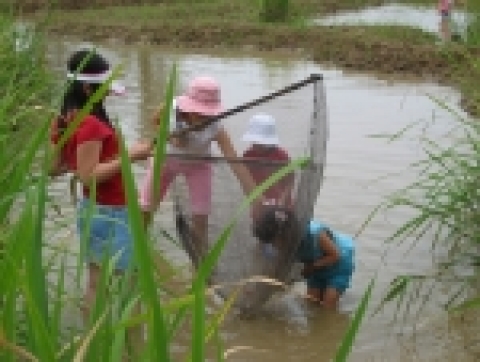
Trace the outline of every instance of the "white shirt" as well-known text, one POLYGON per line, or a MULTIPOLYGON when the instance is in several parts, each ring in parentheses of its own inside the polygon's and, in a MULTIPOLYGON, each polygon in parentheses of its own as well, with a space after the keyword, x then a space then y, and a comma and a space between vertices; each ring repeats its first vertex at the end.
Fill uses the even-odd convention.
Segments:
MULTIPOLYGON (((176 147, 171 144, 167 144, 167 153, 176 154, 181 153, 197 155, 211 155, 211 146, 212 140, 216 137, 222 126, 220 122, 218 121, 212 123, 201 130, 188 132, 185 136, 187 139, 187 145, 184 147, 176 147)), ((172 105, 172 109, 170 117, 170 132, 177 131, 183 128, 187 128, 188 124, 181 120, 177 120, 176 101, 174 98, 172 105)))

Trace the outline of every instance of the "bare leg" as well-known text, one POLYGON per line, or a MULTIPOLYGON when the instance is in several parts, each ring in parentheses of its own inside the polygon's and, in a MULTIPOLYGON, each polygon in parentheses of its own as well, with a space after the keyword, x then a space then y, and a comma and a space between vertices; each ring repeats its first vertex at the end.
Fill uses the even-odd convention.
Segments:
POLYGON ((308 288, 307 291, 307 297, 309 301, 316 303, 322 303, 323 299, 323 295, 322 290, 321 290, 317 288, 308 288))
POLYGON ((327 287, 324 292, 323 299, 323 306, 328 309, 335 310, 339 309, 338 308, 340 297, 341 295, 338 290, 332 287, 327 287))

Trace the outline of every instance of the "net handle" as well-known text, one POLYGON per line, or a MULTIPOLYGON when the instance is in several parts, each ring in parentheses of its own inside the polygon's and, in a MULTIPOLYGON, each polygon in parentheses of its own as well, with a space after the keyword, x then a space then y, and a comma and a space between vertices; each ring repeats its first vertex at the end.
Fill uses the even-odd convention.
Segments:
POLYGON ((165 155, 166 157, 179 158, 185 160, 199 161, 236 163, 264 165, 277 166, 275 165, 282 166, 288 165, 291 161, 277 160, 273 160, 257 158, 249 157, 230 157, 210 155, 202 155, 186 153, 170 153, 165 155))
POLYGON ((217 116, 209 119, 204 122, 187 127, 180 130, 174 131, 170 134, 168 138, 180 137, 189 132, 200 130, 222 119, 258 105, 303 87, 311 83, 315 83, 323 79, 323 75, 314 73, 302 80, 291 84, 281 89, 238 106, 223 112, 217 116))

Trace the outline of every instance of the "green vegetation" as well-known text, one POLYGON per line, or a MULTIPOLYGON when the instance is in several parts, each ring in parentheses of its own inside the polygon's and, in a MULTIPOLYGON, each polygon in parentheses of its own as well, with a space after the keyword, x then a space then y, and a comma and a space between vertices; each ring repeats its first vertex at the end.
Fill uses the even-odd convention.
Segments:
POLYGON ((44 140, 36 139, 31 128, 41 128, 41 121, 48 113, 49 103, 47 102, 51 97, 50 77, 43 63, 44 51, 42 44, 39 38, 41 29, 35 29, 22 24, 13 24, 9 16, 1 16, 0 21, 0 81, 2 85, 0 92, 0 147, 2 151, 0 155, 0 168, 2 172, 2 177, 0 181, 0 224, 5 222, 18 193, 32 181, 30 177, 24 177, 30 174, 30 169, 34 164, 36 153, 44 140))
POLYGON ((260 20, 267 22, 283 22, 287 20, 289 9, 289 0, 262 0, 260 8, 260 20))
MULTIPOLYGON (((390 289, 385 293, 380 305, 376 306, 377 312, 390 303, 395 303, 397 314, 414 314, 415 318, 422 314, 425 306, 432 305, 439 306, 449 313, 452 323, 458 315, 461 324, 468 325, 472 334, 477 335, 476 315, 463 314, 480 307, 479 271, 480 259, 478 246, 480 242, 480 195, 478 186, 480 174, 480 124, 477 117, 457 113, 451 106, 437 99, 431 98, 437 105, 450 113, 454 121, 448 128, 443 127, 440 135, 437 126, 437 119, 415 122, 391 135, 378 135, 392 142, 409 137, 413 133, 423 151, 423 158, 411 165, 409 171, 419 176, 414 182, 389 196, 367 219, 367 223, 377 215, 393 209, 399 209, 404 212, 411 211, 413 216, 390 235, 387 243, 406 244, 411 253, 415 253, 416 248, 430 251, 434 265, 428 272, 422 273, 398 275, 391 283, 390 289), (433 292, 440 292, 443 297, 441 301, 431 297, 433 292), (414 299, 421 308, 410 308, 414 299)), ((478 58, 469 56, 464 52, 473 79, 480 77, 480 62, 478 58)), ((480 109, 480 99, 477 87, 470 90, 476 97, 471 99, 470 108, 476 115, 480 109)), ((358 329, 358 323, 352 323, 344 342, 350 349, 353 342, 352 336, 358 329)), ((354 322, 367 317, 366 306, 362 303, 356 313, 354 322)), ((367 290, 362 302, 368 302, 372 290, 367 290)), ((397 322, 402 320, 399 315, 395 315, 391 318, 397 322)), ((478 349, 474 346, 468 346, 473 350, 476 354, 478 349)))
POLYGON ((472 19, 467 29, 467 42, 472 45, 479 46, 480 44, 480 3, 473 1, 467 1, 465 8, 470 15, 471 13, 472 19))
MULTIPOLYGON (((405 188, 396 192, 388 198, 375 213, 390 209, 411 210, 414 216, 393 233, 387 242, 408 244, 413 251, 420 245, 425 249, 430 249, 435 261, 435 269, 427 274, 413 275, 400 275, 392 282, 392 286, 382 303, 394 302, 407 304, 411 295, 426 295, 424 303, 440 303, 428 297, 433 289, 442 290, 443 295, 447 296, 442 305, 445 310, 450 311, 480 306, 480 299, 478 285, 480 257, 478 253, 480 216, 478 182, 480 175, 480 126, 478 119, 458 114, 446 104, 432 98, 432 101, 450 112, 455 121, 450 128, 445 130, 439 135, 438 130, 432 131, 436 124, 435 120, 415 123, 387 138, 392 142, 404 137, 408 137, 411 131, 420 130, 418 140, 424 152, 424 158, 411 166, 413 172, 419 175, 417 180, 405 188)), ((473 77, 478 79, 480 66, 478 59, 472 59, 473 77)))

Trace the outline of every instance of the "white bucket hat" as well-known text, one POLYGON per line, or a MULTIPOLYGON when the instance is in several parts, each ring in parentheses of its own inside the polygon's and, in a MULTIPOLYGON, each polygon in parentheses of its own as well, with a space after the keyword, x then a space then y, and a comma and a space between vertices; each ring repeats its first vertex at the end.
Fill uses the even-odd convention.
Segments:
POLYGON ((279 139, 276 130, 276 121, 272 116, 267 114, 260 113, 253 116, 252 117, 249 122, 249 127, 247 131, 243 136, 243 141, 247 142, 251 142, 264 145, 279 145, 279 139))

